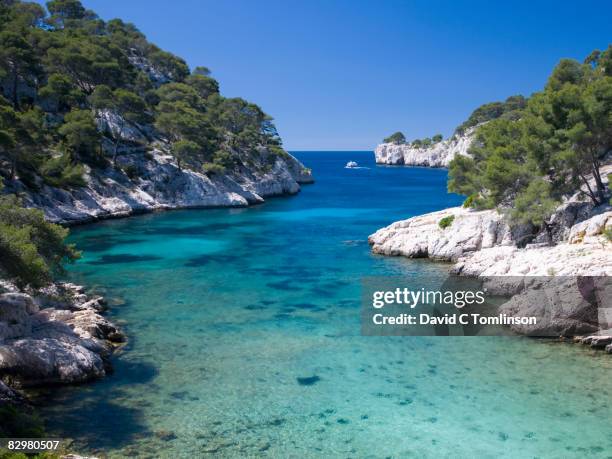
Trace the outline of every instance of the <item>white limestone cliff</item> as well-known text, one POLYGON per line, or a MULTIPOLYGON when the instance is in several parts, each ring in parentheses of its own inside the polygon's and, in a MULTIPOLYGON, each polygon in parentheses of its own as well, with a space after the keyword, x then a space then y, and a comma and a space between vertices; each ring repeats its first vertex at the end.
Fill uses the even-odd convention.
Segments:
POLYGON ((375 159, 377 164, 417 166, 436 167, 448 167, 449 163, 458 155, 467 155, 470 146, 474 138, 475 127, 469 129, 464 133, 436 143, 429 147, 424 148, 414 147, 410 144, 403 144, 385 143, 378 145, 375 149, 375 159))
POLYGON ((186 169, 179 169, 163 143, 157 143, 152 152, 136 152, 119 156, 119 168, 109 167, 103 170, 88 171, 85 178, 87 186, 67 189, 56 188, 41 183, 39 189, 34 191, 25 187, 17 181, 8 185, 6 191, 19 193, 25 206, 42 209, 48 221, 68 224, 87 222, 105 218, 126 216, 131 214, 166 209, 205 207, 238 207, 263 202, 266 197, 300 192, 300 184, 313 182, 310 171, 291 155, 269 157, 269 163, 260 167, 245 167, 220 175, 210 175, 186 169), (131 179, 128 175, 129 169, 135 173, 131 179))

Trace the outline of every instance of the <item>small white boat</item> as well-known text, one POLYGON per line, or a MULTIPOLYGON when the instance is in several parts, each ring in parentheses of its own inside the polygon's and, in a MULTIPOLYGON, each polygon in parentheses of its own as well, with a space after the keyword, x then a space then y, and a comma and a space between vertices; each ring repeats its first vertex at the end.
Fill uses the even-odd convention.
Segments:
POLYGON ((358 163, 353 161, 349 161, 346 165, 345 168, 358 168, 358 163))

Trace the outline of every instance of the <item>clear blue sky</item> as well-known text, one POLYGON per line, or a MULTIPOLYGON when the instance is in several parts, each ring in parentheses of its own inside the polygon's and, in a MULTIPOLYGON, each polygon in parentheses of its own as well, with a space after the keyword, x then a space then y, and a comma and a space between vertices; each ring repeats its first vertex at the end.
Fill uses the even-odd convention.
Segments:
POLYGON ((220 82, 222 93, 227 96, 240 96, 258 104, 275 119, 286 148, 290 150, 335 150, 372 149, 383 137, 396 130, 402 130, 409 138, 429 136, 439 132, 447 136, 480 104, 519 93, 528 94, 541 88, 552 67, 562 57, 583 58, 593 49, 606 47, 612 40, 612 0, 552 1, 463 1, 257 0, 163 0, 83 0, 84 5, 94 10, 104 19, 118 17, 135 24, 152 42, 186 59, 190 66, 206 65, 220 82))

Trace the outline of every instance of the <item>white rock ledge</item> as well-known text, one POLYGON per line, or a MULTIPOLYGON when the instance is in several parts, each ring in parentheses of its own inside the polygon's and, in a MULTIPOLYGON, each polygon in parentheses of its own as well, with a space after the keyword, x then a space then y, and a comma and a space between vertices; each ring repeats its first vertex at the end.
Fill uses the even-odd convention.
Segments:
POLYGON ((379 230, 368 238, 374 253, 393 256, 405 256, 411 258, 426 257, 439 260, 455 262, 452 272, 470 276, 526 276, 577 275, 612 275, 612 245, 602 234, 605 228, 612 228, 612 211, 607 211, 571 226, 569 241, 561 242, 553 246, 529 246, 519 249, 513 243, 509 229, 499 213, 494 210, 477 211, 456 207, 399 221, 379 230), (455 220, 445 229, 441 229, 438 224, 441 219, 453 215, 455 220))
MULTIPOLYGON (((573 336, 577 334, 594 333, 602 323, 597 317, 598 308, 609 308, 609 295, 605 293, 596 306, 579 301, 571 276, 612 276, 612 243, 603 236, 604 229, 612 228, 612 211, 608 205, 592 210, 592 216, 570 226, 568 239, 551 246, 546 244, 532 244, 520 249, 514 244, 510 230, 500 214, 493 210, 477 211, 460 208, 452 208, 415 217, 394 223, 377 231, 368 238, 373 252, 390 256, 423 257, 453 262, 450 273, 474 277, 481 277, 485 282, 494 281, 499 284, 499 276, 507 276, 507 282, 512 289, 520 287, 502 308, 502 312, 510 316, 536 316, 542 319, 534 326, 510 326, 515 332, 532 336, 573 336), (529 289, 527 280, 549 279, 545 290, 556 298, 553 309, 546 309, 541 297, 533 298, 536 288, 529 289), (454 215, 453 223, 445 229, 439 227, 440 219, 454 215)), ((562 206, 558 212, 565 213, 568 207, 562 206)), ((606 278, 599 277, 605 284, 606 278)))

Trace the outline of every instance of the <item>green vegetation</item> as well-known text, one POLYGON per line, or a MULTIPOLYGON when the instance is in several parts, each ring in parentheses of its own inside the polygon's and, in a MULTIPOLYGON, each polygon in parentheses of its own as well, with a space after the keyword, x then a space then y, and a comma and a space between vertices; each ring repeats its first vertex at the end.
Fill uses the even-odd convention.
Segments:
POLYGON ((0 459, 58 459, 61 457, 59 454, 47 452, 40 453, 33 455, 28 455, 21 453, 5 450, 0 450, 0 459))
POLYGON ((406 141, 406 139, 403 133, 398 131, 383 140, 384 144, 385 143, 404 144, 406 141))
MULTIPOLYGON (((526 103, 511 98, 505 102, 506 112, 478 128, 475 141, 470 150, 471 157, 458 156, 450 164, 448 190, 469 196, 465 204, 470 207, 511 209, 507 213, 512 223, 530 223, 547 229, 547 220, 562 198, 583 187, 595 206, 605 202, 606 188, 599 173, 604 158, 612 149, 612 46, 605 51, 592 53, 584 63, 566 59, 561 61, 553 71, 543 91, 533 94, 526 103)), ((464 124, 473 125, 483 120, 486 113, 501 113, 504 107, 488 104, 475 112, 481 113, 464 124)))
POLYGON ((478 197, 479 196, 473 195, 469 195, 464 201, 462 205, 463 208, 475 208, 476 206, 476 201, 478 197))
POLYGON ((182 59, 155 46, 133 25, 117 19, 104 21, 77 0, 55 0, 47 3, 47 10, 35 3, 13 0, 0 3, 0 173, 9 187, 16 178, 34 190, 43 183, 58 187, 70 188, 84 185, 83 175, 111 166, 122 169, 117 163, 120 156, 145 150, 147 146, 126 140, 126 130, 138 132, 148 139, 161 136, 167 139, 180 167, 201 171, 204 164, 215 164, 229 169, 242 162, 257 166, 265 165, 269 155, 284 151, 272 119, 257 106, 238 98, 227 99, 220 95, 218 82, 210 76, 209 68, 198 66, 191 71, 182 59), (230 159, 214 157, 218 151, 225 151, 230 159))
MULTIPOLYGON (((9 404, 0 406, 0 438, 44 438, 46 435, 43 422, 35 412, 26 410, 9 404)), ((20 452, 16 452, 5 449, 0 449, 0 459, 58 459, 67 452, 64 451, 51 453, 52 452, 46 452, 35 454, 27 454, 20 452)))
POLYGON ((608 228, 604 230, 604 235, 608 241, 612 241, 612 228, 608 228))
MULTIPOLYGON (((37 415, 33 413, 27 413, 17 407, 7 404, 0 407, 0 438, 40 438, 44 436, 44 428, 43 423, 37 415)), ((0 450, 0 458, 8 456, 3 456, 0 450)))
POLYGON ((455 133, 459 135, 463 134, 466 130, 485 122, 500 118, 507 119, 518 119, 521 111, 525 108, 527 101, 524 97, 519 95, 509 97, 503 102, 494 102, 485 104, 475 109, 466 121, 456 128, 455 133))
POLYGON ((443 217, 438 223, 438 224, 441 229, 446 229, 446 228, 451 226, 455 218, 454 214, 449 216, 443 217))
POLYGON ((11 195, 0 197, 0 277, 14 281, 20 287, 27 287, 39 288, 48 284, 55 273, 61 272, 63 263, 76 260, 80 255, 72 245, 63 243, 68 234, 68 230, 58 225, 48 223, 44 218, 42 211, 22 208, 17 198, 11 195))
MULTIPOLYGON (((430 138, 420 139, 416 139, 409 143, 411 147, 418 148, 426 148, 435 144, 443 140, 443 136, 441 134, 437 134, 430 138)), ((391 143, 399 145, 402 145, 407 143, 406 139, 403 133, 397 132, 383 140, 384 143, 391 143)))

